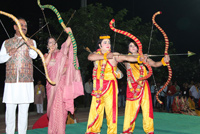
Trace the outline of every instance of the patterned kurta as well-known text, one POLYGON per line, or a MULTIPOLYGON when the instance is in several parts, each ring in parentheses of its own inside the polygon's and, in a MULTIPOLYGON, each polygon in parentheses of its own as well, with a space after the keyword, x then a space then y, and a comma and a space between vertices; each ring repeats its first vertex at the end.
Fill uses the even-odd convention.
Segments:
MULTIPOLYGON (((16 83, 17 81, 22 82, 33 82, 33 65, 31 57, 29 55, 29 50, 28 46, 24 44, 24 45, 19 48, 18 49, 18 50, 14 55, 13 57, 9 59, 6 63, 6 78, 5 82, 8 83, 16 83)), ((24 41, 16 36, 12 38, 5 41, 5 47, 7 52, 9 52, 12 48, 16 48, 20 46, 24 41)))
MULTIPOLYGON (((37 52, 31 49, 28 49, 27 45, 25 44, 19 48, 13 57, 9 56, 8 51, 11 48, 16 48, 23 43, 22 39, 23 38, 16 35, 14 37, 5 41, 2 46, 0 54, 0 63, 8 62, 6 64, 6 77, 4 89, 3 102, 6 103, 18 103, 16 104, 25 103, 33 103, 34 101, 34 92, 32 63, 32 59, 35 59, 37 56, 37 52), (15 62, 15 64, 10 62, 15 62), (11 42, 12 43, 14 44, 12 46, 11 42)), ((34 47, 36 47, 36 43, 33 39, 34 47)))

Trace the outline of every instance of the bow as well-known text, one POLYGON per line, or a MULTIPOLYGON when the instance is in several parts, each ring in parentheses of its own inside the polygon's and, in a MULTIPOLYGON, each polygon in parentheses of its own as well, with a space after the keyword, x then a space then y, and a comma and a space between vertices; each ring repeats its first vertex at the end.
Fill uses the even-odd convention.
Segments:
MULTIPOLYGON (((45 72, 46 78, 52 85, 53 85, 57 84, 51 80, 48 75, 47 68, 46 66, 44 57, 40 50, 36 48, 33 46, 29 46, 30 48, 36 51, 39 55, 41 57, 45 72)), ((12 19, 14 20, 17 25, 19 29, 19 31, 24 40, 27 41, 28 39, 24 34, 22 31, 20 22, 19 21, 16 17, 11 14, 1 11, 0 10, 0 14, 7 16, 12 19)))
MULTIPOLYGON (((49 8, 50 9, 56 14, 59 21, 59 22, 65 31, 66 27, 67 28, 63 21, 63 19, 62 19, 60 14, 56 8, 54 6, 50 5, 42 5, 40 4, 40 0, 37 0, 38 6, 43 9, 45 8, 49 8)), ((74 54, 73 61, 75 69, 80 69, 80 67, 77 67, 76 59, 77 55, 77 48, 76 41, 72 33, 70 32, 68 33, 71 39, 73 46, 73 56, 74 54)))
MULTIPOLYGON (((138 46, 139 50, 139 54, 142 58, 143 57, 142 46, 142 45, 139 39, 137 38, 133 35, 125 31, 120 30, 113 27, 113 23, 116 21, 113 19, 112 19, 109 24, 109 25, 112 31, 113 30, 115 32, 122 34, 126 36, 127 36, 135 41, 138 46)), ((137 82, 147 79, 152 75, 152 69, 150 65, 148 63, 144 62, 142 63, 148 68, 149 72, 147 75, 138 79, 137 82)))
MULTIPOLYGON (((159 11, 157 12, 153 15, 152 20, 153 24, 157 27, 162 34, 163 34, 165 42, 165 48, 164 55, 168 55, 169 41, 167 36, 163 29, 155 22, 155 17, 160 14, 162 13, 159 11)), ((159 100, 158 96, 160 92, 162 92, 167 85, 168 85, 171 80, 172 76, 172 70, 170 66, 170 64, 168 61, 166 64, 168 68, 168 74, 169 72, 168 80, 167 81, 161 89, 157 92, 156 97, 157 101, 161 104, 163 104, 163 102, 159 100)))

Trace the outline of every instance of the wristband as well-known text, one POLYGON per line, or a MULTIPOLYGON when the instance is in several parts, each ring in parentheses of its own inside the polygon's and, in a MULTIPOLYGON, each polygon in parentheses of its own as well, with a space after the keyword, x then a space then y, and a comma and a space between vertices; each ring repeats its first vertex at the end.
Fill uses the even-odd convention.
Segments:
POLYGON ((137 60, 139 64, 143 63, 144 62, 140 61, 140 55, 139 57, 138 55, 137 60))
POLYGON ((107 54, 109 53, 104 53, 104 60, 107 60, 107 54))
POLYGON ((164 67, 165 66, 167 65, 164 60, 164 56, 161 61, 164 67))

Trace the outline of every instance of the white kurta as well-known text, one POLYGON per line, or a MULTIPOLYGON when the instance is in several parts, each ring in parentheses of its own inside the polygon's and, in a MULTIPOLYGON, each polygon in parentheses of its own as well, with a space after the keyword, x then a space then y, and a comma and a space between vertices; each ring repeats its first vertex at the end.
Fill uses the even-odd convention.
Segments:
MULTIPOLYGON (((32 82, 18 82, 18 78, 19 74, 17 76, 17 82, 15 83, 5 83, 3 99, 3 103, 13 103, 17 104, 24 103, 33 103, 34 101, 34 83, 32 82)), ((11 57, 7 52, 4 44, 6 43, 4 42, 1 49, 0 54, 0 63, 4 63, 8 61, 11 57)), ((37 52, 31 49, 29 49, 29 56, 33 59, 35 59, 37 56, 37 52)), ((36 47, 36 43, 34 40, 34 47, 36 47)), ((23 37, 19 37, 17 38, 21 38, 23 37)))
POLYGON ((193 85, 189 90, 194 98, 197 99, 199 99, 200 97, 200 92, 198 88, 193 85), (198 90, 198 91, 197 92, 197 90, 198 90))

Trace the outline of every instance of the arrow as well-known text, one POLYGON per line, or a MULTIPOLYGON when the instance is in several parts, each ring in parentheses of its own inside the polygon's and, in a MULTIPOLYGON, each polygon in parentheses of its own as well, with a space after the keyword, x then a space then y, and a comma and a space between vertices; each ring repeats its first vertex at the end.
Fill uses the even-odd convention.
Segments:
MULTIPOLYGON (((190 51, 187 52, 189 53, 177 54, 169 54, 169 56, 173 56, 182 55, 188 55, 188 57, 195 55, 197 54, 190 51)), ((134 55, 120 54, 115 54, 115 53, 112 55, 117 56, 123 55, 130 56, 137 56, 139 55, 134 55)), ((148 57, 156 57, 163 56, 165 55, 148 55, 148 57)), ((84 48, 87 52, 92 53, 90 49, 88 47, 84 47, 84 48)))
MULTIPOLYGON (((188 51, 188 53, 176 54, 169 54, 169 56, 173 56, 182 55, 188 55, 188 57, 195 55, 197 53, 195 53, 188 51)), ((148 57, 156 57, 163 56, 165 55, 148 55, 148 57)))
MULTIPOLYGON (((173 56, 182 55, 188 55, 188 57, 195 55, 197 53, 195 53, 188 51, 188 53, 178 54, 169 54, 169 56, 173 56)), ((163 56, 165 55, 146 55, 149 57, 156 57, 163 56)), ((128 54, 114 54, 114 56, 126 55, 128 54)), ((136 54, 134 55, 127 55, 130 56, 139 56, 136 54)))

